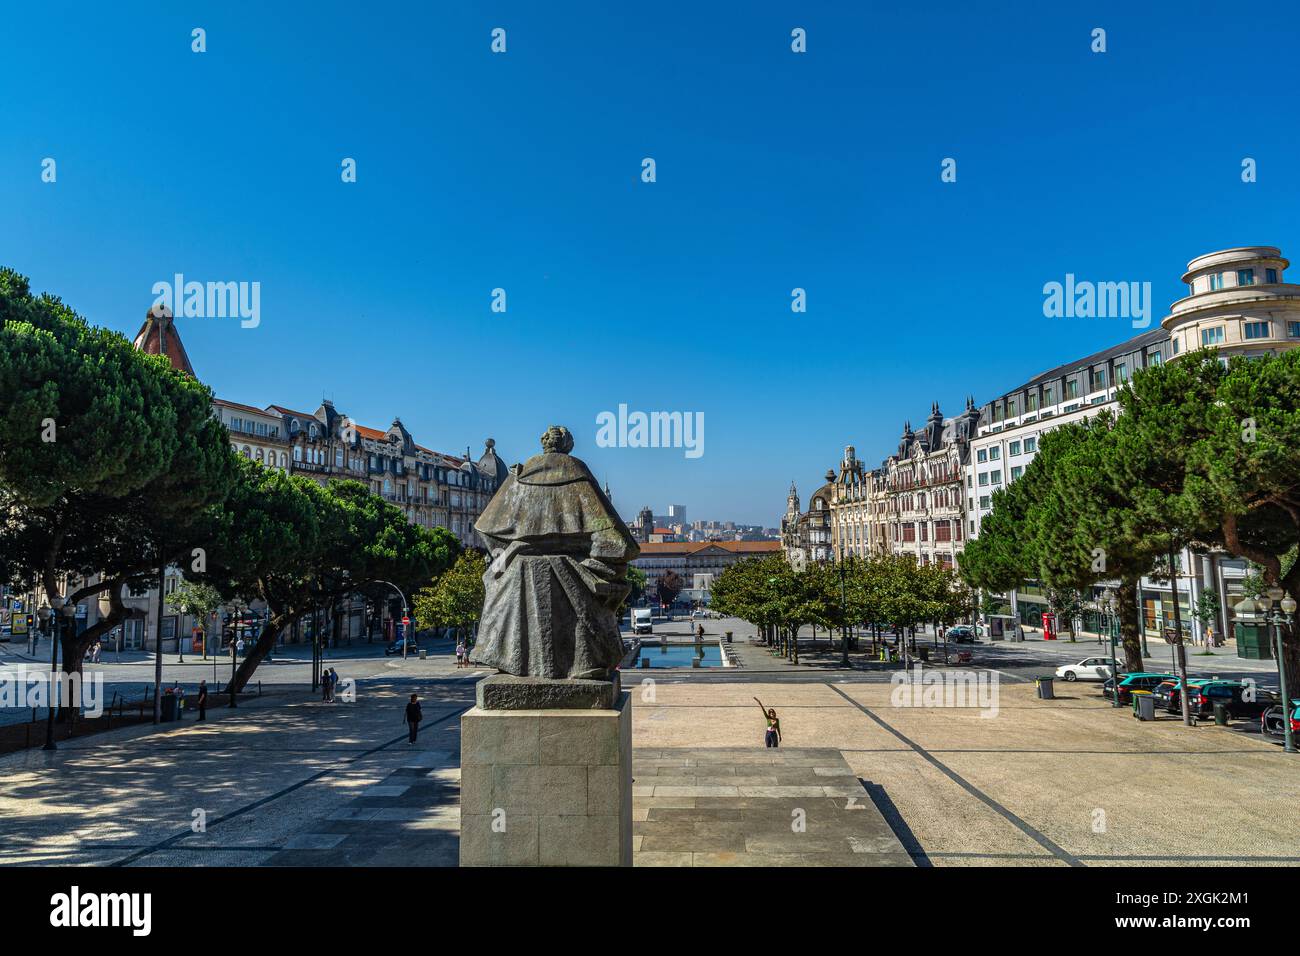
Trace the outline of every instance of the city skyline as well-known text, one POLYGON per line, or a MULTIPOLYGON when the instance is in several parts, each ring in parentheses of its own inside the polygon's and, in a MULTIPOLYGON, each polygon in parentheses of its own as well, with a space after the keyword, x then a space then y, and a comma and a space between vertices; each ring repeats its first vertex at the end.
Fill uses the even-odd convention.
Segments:
POLYGON ((169 10, 129 25, 109 10, 83 10, 76 34, 52 29, 49 10, 18 9, 0 46, 6 74, 41 77, 0 134, 0 259, 96 322, 131 336, 161 283, 179 274, 198 281, 259 283, 260 320, 177 318, 199 377, 232 402, 312 405, 329 396, 363 423, 383 428, 397 415, 430 446, 454 454, 491 436, 511 463, 529 458, 549 423, 567 424, 589 466, 627 508, 691 487, 693 512, 773 526, 791 479, 810 490, 847 444, 875 465, 935 400, 948 416, 1055 365, 1117 344, 1139 332, 1128 318, 1046 318, 1044 285, 1067 280, 1150 283, 1151 324, 1180 296, 1185 263, 1210 250, 1263 243, 1294 250, 1294 185, 1281 175, 1298 142, 1272 98, 1243 89, 1237 63, 1249 60, 1254 91, 1286 89, 1290 11, 1228 23, 1174 7, 1051 9, 802 12, 762 3, 742 17, 673 3, 636 18, 581 3, 561 22, 522 6, 492 11, 414 11, 355 30, 348 16, 306 19, 243 5, 198 16, 169 10), (708 441, 699 459, 676 448, 598 447, 598 419, 621 406, 703 415, 708 441), (1214 138, 1195 136, 1196 117, 1233 116, 1214 138), (508 52, 493 55, 490 32, 507 29, 508 52), (807 53, 791 51, 793 28, 806 30, 807 53), (206 53, 191 52, 193 28, 206 30, 206 53), (805 290, 807 312, 791 312, 792 290, 805 290), (641 182, 644 158, 656 160, 656 182, 641 182), (139 83, 139 62, 167 83, 139 83), (1092 52, 1096 27, 1106 29, 1106 52, 1092 52), (44 159, 57 161, 57 180, 42 181, 44 159), (355 159, 356 183, 340 178, 344 160, 355 159), (507 311, 493 313, 494 289, 506 291, 507 311))

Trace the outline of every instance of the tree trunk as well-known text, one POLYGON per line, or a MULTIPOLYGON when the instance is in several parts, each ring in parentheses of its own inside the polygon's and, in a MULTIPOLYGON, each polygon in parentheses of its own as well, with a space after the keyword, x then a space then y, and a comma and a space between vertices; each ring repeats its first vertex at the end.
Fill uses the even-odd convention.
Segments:
POLYGON ((1120 580, 1117 592, 1117 600, 1119 604, 1120 634, 1125 663, 1125 671, 1133 673, 1143 671, 1144 667, 1141 650, 1140 617, 1137 605, 1139 577, 1125 577, 1120 580))
POLYGON ((227 682, 226 693, 241 691, 257 668, 274 646, 276 638, 285 627, 292 623, 294 617, 291 613, 273 614, 268 607, 268 619, 251 650, 246 646, 245 658, 237 668, 233 682, 227 682))

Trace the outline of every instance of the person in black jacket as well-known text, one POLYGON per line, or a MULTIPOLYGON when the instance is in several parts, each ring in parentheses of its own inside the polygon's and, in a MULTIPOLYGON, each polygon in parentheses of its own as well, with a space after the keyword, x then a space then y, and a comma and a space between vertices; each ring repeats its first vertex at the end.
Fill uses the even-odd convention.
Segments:
POLYGON ((208 695, 207 685, 205 680, 201 680, 198 691, 198 712, 199 710, 198 720, 202 721, 206 719, 206 710, 208 695))
POLYGON ((417 699, 417 695, 413 693, 410 696, 410 702, 406 705, 405 719, 409 727, 409 743, 415 743, 417 738, 418 726, 422 719, 422 711, 417 699))

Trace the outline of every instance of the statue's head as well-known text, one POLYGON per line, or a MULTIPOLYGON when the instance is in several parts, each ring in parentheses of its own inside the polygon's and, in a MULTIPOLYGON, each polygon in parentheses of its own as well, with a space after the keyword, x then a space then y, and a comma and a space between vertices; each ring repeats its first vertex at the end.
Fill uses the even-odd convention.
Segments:
POLYGON ((541 445, 544 452, 549 453, 555 453, 568 454, 574 448, 574 440, 568 429, 562 426, 551 425, 541 437, 541 445))

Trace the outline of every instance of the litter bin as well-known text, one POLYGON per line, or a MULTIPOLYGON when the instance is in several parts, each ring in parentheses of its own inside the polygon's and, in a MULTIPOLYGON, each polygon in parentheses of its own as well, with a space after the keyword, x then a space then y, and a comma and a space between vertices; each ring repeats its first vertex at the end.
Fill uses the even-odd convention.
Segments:
POLYGON ((1036 689, 1038 698, 1043 699, 1054 699, 1054 678, 1050 676, 1036 678, 1036 689))
POLYGON ((1149 693, 1139 694, 1134 696, 1136 715, 1140 721, 1155 721, 1155 698, 1149 693))
POLYGON ((164 694, 161 700, 161 720, 165 722, 178 720, 179 698, 176 694, 164 694))
POLYGON ((733 631, 726 631, 725 633, 726 643, 733 643, 733 631))
POLYGON ((1229 722, 1229 712, 1228 705, 1223 702, 1214 702, 1214 721, 1217 726, 1227 726, 1229 722))

